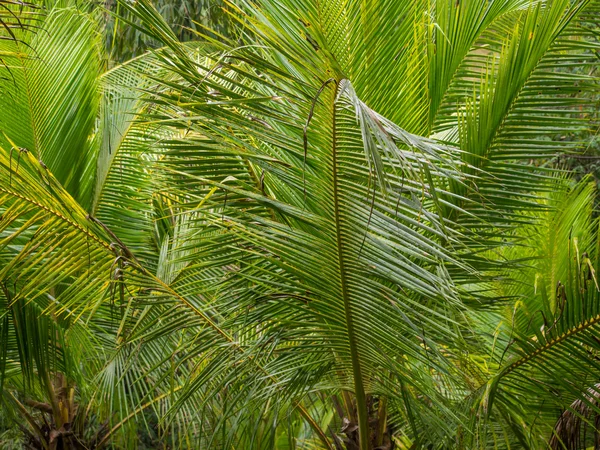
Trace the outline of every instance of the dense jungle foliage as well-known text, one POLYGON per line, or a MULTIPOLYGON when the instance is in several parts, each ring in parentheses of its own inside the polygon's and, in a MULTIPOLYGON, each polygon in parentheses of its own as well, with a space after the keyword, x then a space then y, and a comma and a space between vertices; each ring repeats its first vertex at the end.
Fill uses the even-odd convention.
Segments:
POLYGON ((598 218, 600 0, 106 0, 0 0, 0 449, 324 449, 329 450, 490 449, 600 449, 600 222, 598 218))

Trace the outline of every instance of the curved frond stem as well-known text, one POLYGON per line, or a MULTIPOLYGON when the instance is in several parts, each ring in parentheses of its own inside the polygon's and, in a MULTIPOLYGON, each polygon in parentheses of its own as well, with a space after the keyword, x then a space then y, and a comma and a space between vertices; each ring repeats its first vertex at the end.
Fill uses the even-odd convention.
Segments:
POLYGON ((600 314, 591 319, 587 320, 575 327, 548 342, 531 353, 524 356, 511 364, 498 375, 498 380, 514 371, 534 358, 573 336, 585 331, 600 322, 600 314))
POLYGON ((335 88, 334 99, 332 103, 332 138, 332 144, 333 196, 334 208, 333 212, 335 220, 336 242, 339 268, 340 272, 340 283, 341 293, 344 305, 346 323, 352 363, 353 375, 357 408, 357 414, 359 429, 359 444, 361 450, 369 450, 369 432, 366 397, 364 387, 357 341, 354 329, 352 308, 347 284, 345 263, 343 254, 344 252, 340 219, 339 191, 338 178, 337 144, 336 125, 336 101, 338 94, 339 86, 339 82, 335 82, 335 88))
POLYGON ((55 216, 65 222, 82 233, 87 237, 93 240, 103 248, 108 250, 112 253, 110 245, 105 242, 94 234, 89 232, 85 228, 58 212, 36 201, 11 190, 9 190, 3 187, 0 187, 0 191, 11 196, 18 198, 23 201, 27 202, 55 216))
MULTIPOLYGON (((243 352, 243 350, 237 342, 224 330, 199 309, 193 305, 168 285, 159 278, 148 272, 143 266, 137 266, 143 273, 151 278, 172 295, 178 299, 195 313, 201 317, 205 322, 227 341, 238 351, 243 352)), ((328 449, 333 450, 329 440, 321 428, 311 416, 309 412, 305 409, 299 401, 294 403, 299 412, 313 430, 319 437, 322 442, 328 449)), ((249 356, 248 359, 273 382, 278 384, 279 380, 272 375, 253 358, 255 357, 249 356)), ((158 397, 151 402, 159 401, 158 397)), ((165 394, 160 398, 164 398, 169 394, 165 394)), ((128 417, 127 421, 132 417, 128 417)), ((366 409, 366 400, 365 407, 366 409)))
POLYGON ((103 445, 107 443, 111 436, 130 420, 138 414, 154 404, 185 387, 180 385, 176 387, 169 392, 160 395, 142 405, 133 411, 123 419, 112 427, 96 444, 96 448, 102 448, 103 445))
POLYGON ((37 435, 44 449, 48 450, 49 448, 48 444, 44 435, 42 431, 24 406, 9 390, 5 391, 10 398, 15 404, 20 412, 25 418, 28 423, 32 428, 37 435))

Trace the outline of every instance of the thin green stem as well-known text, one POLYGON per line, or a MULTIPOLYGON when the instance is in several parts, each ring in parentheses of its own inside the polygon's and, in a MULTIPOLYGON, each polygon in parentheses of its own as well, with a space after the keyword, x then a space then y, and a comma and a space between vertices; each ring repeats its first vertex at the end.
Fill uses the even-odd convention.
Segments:
POLYGON ((35 420, 29 413, 22 403, 9 391, 5 391, 10 398, 15 404, 20 412, 40 439, 40 441, 44 449, 48 449, 48 444, 44 435, 42 431, 35 421, 35 420))
POLYGON ((334 215, 335 222, 336 240, 338 259, 340 274, 340 285, 341 293, 344 305, 346 323, 351 356, 357 409, 357 414, 359 430, 359 446, 360 450, 369 450, 369 432, 366 396, 364 388, 357 342, 354 328, 352 307, 348 290, 344 257, 344 248, 340 217, 339 187, 337 150, 336 107, 335 100, 339 86, 339 81, 335 89, 333 106, 332 147, 332 157, 334 215))

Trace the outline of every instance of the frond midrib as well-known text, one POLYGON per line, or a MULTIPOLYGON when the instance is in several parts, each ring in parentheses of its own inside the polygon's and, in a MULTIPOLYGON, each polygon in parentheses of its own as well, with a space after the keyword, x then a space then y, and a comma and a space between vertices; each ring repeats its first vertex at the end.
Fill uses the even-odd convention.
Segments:
POLYGON ((8 195, 29 203, 36 206, 41 209, 65 222, 96 242, 103 248, 112 252, 110 245, 105 242, 94 234, 87 231, 84 227, 77 223, 68 219, 68 218, 59 212, 54 210, 49 207, 44 205, 41 203, 16 192, 7 189, 3 187, 0 187, 0 191, 8 195))
POLYGON ((346 324, 351 357, 357 407, 357 413, 359 425, 359 444, 361 450, 368 450, 369 428, 368 429, 367 407, 357 343, 355 333, 352 314, 352 309, 347 284, 347 277, 344 259, 344 247, 342 241, 342 233, 340 219, 339 190, 338 174, 337 145, 337 129, 336 125, 337 117, 336 100, 338 93, 340 84, 344 80, 336 82, 332 104, 332 158, 333 210, 335 225, 336 252, 338 257, 338 265, 340 272, 340 288, 344 307, 346 324))
POLYGON ((600 322, 600 313, 590 319, 587 319, 565 332, 561 335, 547 342, 543 346, 539 347, 531 353, 526 355, 515 361, 502 371, 498 377, 499 380, 513 372, 521 366, 544 353, 555 346, 582 332, 584 332, 600 322))

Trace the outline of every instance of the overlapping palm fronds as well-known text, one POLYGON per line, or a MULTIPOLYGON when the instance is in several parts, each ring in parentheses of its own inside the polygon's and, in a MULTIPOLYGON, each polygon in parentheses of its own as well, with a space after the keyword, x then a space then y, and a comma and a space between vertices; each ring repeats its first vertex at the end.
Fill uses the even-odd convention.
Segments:
MULTIPOLYGON (((96 445, 134 446, 139 428, 174 447, 252 449, 310 447, 334 449, 449 448, 543 448, 566 440, 565 424, 593 420, 598 321, 597 224, 592 218, 594 187, 587 181, 575 185, 548 162, 556 153, 578 150, 571 137, 585 126, 591 98, 578 92, 597 89, 597 80, 568 70, 593 64, 598 45, 592 33, 579 25, 599 13, 597 0, 347 1, 284 0, 228 4, 225 12, 239 28, 237 41, 198 30, 202 43, 182 43, 149 0, 120 3, 126 21, 165 47, 100 74, 95 21, 72 8, 56 8, 45 19, 52 38, 27 41, 13 84, 1 85, 10 94, 1 100, 13 113, 1 121, 0 248, 2 295, 5 391, 18 402, 29 379, 52 398, 55 377, 66 376, 75 392, 107 424, 88 440, 96 445)), ((51 444, 42 431, 37 440, 51 444)))

